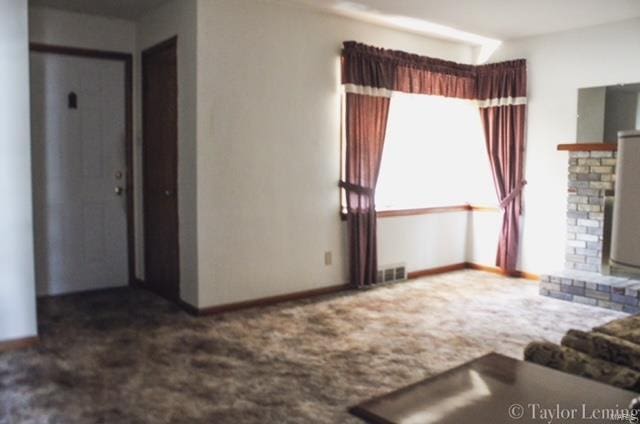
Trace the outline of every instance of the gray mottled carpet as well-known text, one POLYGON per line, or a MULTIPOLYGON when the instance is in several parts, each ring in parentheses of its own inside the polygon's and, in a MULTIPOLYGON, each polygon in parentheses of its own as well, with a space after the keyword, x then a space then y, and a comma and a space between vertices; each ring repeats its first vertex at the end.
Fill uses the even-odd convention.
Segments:
POLYGON ((537 295, 537 284, 473 271, 464 271, 358 292, 354 292, 207 318, 194 318, 145 291, 127 289, 42 300, 39 304, 41 344, 38 349, 0 354, 0 423, 357 423, 346 411, 349 405, 406 385, 494 350, 521 359, 523 347, 533 339, 547 339, 557 342, 568 328, 586 329, 619 317, 621 313, 564 302, 537 295))

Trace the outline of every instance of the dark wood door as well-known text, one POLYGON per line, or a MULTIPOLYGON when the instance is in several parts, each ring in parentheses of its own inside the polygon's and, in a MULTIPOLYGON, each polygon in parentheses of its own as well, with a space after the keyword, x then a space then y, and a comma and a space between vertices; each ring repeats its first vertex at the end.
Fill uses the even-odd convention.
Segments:
POLYGON ((143 52, 142 58, 143 96, 143 159, 145 282, 150 289, 171 300, 179 301, 179 268, 177 159, 177 66, 176 39, 172 38, 143 52))

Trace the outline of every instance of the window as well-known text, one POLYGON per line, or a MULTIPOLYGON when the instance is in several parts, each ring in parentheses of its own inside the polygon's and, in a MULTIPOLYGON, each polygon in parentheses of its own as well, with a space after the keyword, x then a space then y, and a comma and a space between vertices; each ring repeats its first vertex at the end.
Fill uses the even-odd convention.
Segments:
MULTIPOLYGON (((465 205, 497 206, 497 199, 486 149, 482 125, 477 105, 473 101, 435 96, 394 92, 391 101, 384 148, 376 194, 376 207, 378 211, 465 205)), ((341 190, 342 212, 346 213, 346 194, 341 190)), ((342 158, 346 154, 344 137, 342 147, 342 158)), ((345 172, 343 159, 341 173, 345 172)))

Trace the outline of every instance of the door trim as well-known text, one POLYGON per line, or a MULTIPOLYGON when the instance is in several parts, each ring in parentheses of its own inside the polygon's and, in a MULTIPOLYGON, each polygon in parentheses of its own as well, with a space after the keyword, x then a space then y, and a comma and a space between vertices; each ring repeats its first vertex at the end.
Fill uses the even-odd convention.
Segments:
POLYGON ((124 62, 125 68, 125 162, 127 179, 126 184, 126 215, 128 262, 128 283, 132 286, 135 282, 135 265, 136 261, 135 250, 135 243, 134 196, 133 189, 134 185, 133 154, 133 55, 129 53, 79 48, 39 43, 30 43, 29 47, 31 52, 36 52, 72 56, 118 61, 124 62))
MULTIPOLYGON (((175 115, 176 133, 175 184, 176 217, 175 226, 176 230, 177 268, 177 292, 174 296, 166 296, 156 291, 146 278, 137 281, 138 285, 147 289, 178 305, 182 304, 181 283, 181 267, 182 263, 181 259, 180 240, 180 208, 179 195, 180 191, 179 182, 179 150, 180 146, 179 103, 179 92, 180 88, 179 84, 178 43, 178 34, 152 45, 141 51, 140 58, 140 75, 141 95, 140 99, 142 139, 142 150, 144 153, 146 141, 146 137, 144 129, 145 121, 145 96, 147 88, 145 82, 145 58, 150 55, 168 48, 174 49, 176 56, 176 102, 175 115)), ((146 189, 145 182, 145 164, 143 159, 143 165, 141 173, 143 194, 146 189)), ((147 210, 143 206, 143 223, 148 222, 147 217, 147 210)), ((145 255, 147 246, 146 229, 143 240, 145 255)), ((146 255, 145 257, 145 270, 146 268, 146 255)))
POLYGON ((151 46, 147 48, 142 51, 142 56, 145 56, 166 48, 170 48, 175 47, 177 53, 177 42, 179 36, 175 35, 165 40, 151 46))

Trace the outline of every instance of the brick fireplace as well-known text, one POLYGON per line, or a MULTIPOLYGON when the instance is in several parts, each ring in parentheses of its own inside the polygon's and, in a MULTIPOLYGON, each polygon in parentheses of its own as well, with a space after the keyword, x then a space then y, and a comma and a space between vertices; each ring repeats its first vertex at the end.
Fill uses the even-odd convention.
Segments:
POLYGON ((565 262, 565 267, 568 269, 601 273, 602 261, 604 238, 604 219, 605 195, 613 196, 615 176, 616 152, 612 151, 577 151, 569 153, 569 172, 567 218, 567 242, 565 262))
POLYGON ((556 273, 541 276, 540 294, 568 301, 633 313, 639 313, 640 281, 627 277, 610 275, 608 264, 608 251, 610 239, 610 218, 606 207, 608 198, 612 199, 615 187, 615 170, 617 159, 616 144, 581 144, 561 145, 557 149, 569 151, 568 170, 569 174, 567 208, 567 224, 565 269, 556 273))

